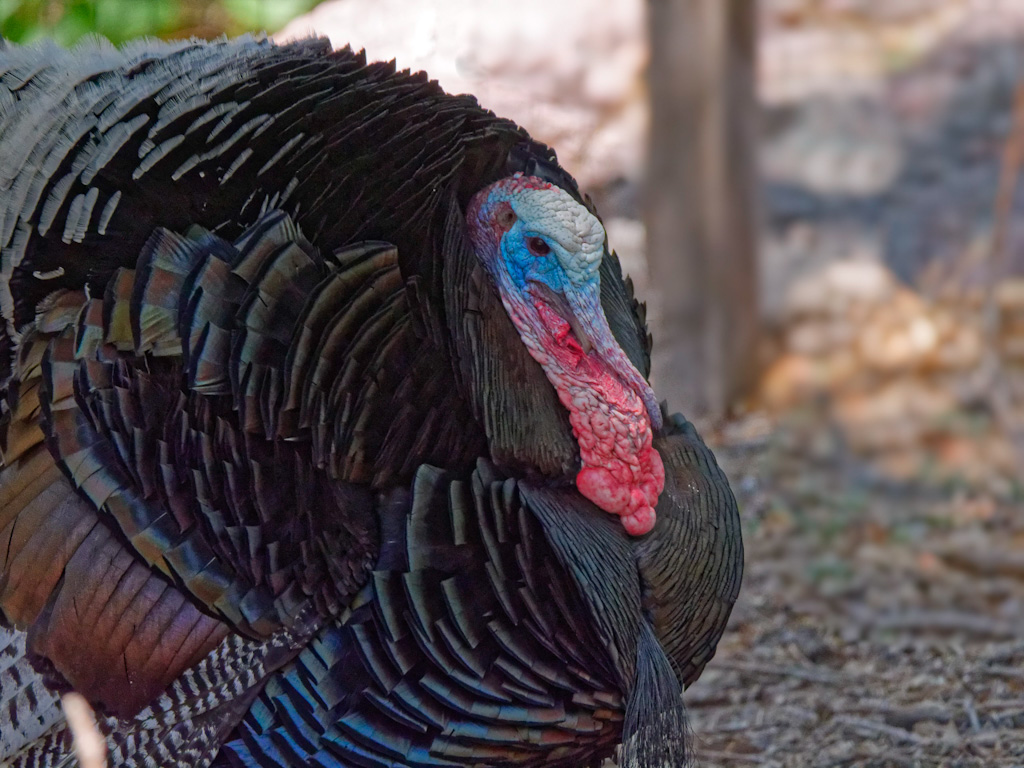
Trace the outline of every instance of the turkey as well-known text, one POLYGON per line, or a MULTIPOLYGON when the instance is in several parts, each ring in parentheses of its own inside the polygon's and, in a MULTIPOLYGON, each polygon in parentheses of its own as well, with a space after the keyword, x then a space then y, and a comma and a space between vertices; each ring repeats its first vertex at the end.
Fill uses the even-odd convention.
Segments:
POLYGON ((96 41, 68 53, 51 44, 0 49, 0 377, 3 403, 0 448, 0 764, 25 767, 75 765, 59 696, 73 688, 95 707, 113 766, 351 767, 596 766, 621 747, 625 766, 680 766, 690 758, 682 693, 710 660, 740 587, 742 550, 737 509, 724 475, 690 423, 661 409, 647 381, 650 345, 642 313, 594 210, 550 150, 465 96, 450 96, 428 79, 314 38, 282 46, 249 37, 230 41, 142 42, 117 50, 96 41))

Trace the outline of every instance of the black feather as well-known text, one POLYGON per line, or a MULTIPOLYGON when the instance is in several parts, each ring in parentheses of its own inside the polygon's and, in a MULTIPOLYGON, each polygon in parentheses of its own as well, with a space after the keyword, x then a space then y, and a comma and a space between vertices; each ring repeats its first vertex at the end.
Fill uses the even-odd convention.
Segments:
MULTIPOLYGON (((743 559, 736 508, 725 477, 690 424, 676 418, 654 439, 668 473, 655 530, 636 540, 575 490, 579 450, 558 396, 520 339, 465 233, 465 205, 484 186, 519 171, 548 180, 594 210, 552 151, 466 96, 448 96, 431 80, 313 39, 284 45, 246 37, 235 41, 132 44, 120 52, 98 43, 70 52, 0 45, 0 645, 12 664, 0 664, 0 763, 51 767, 72 758, 57 694, 77 686, 96 707, 114 766, 420 768, 496 765, 547 768, 599 765, 623 738, 626 766, 682 765, 690 757, 681 692, 710 659, 738 591, 743 559)), ((612 333, 638 371, 649 372, 650 344, 643 313, 614 253, 606 251, 600 270, 601 300, 612 333)))

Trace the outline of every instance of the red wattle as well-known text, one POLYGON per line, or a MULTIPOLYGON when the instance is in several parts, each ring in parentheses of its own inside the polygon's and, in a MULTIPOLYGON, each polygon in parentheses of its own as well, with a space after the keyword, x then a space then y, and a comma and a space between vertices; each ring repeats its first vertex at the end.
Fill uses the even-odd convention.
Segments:
POLYGON ((632 535, 643 535, 654 527, 656 520, 655 505, 664 486, 664 469, 660 456, 652 446, 652 432, 647 409, 638 394, 624 385, 596 354, 584 353, 568 322, 541 300, 533 304, 549 336, 537 340, 539 349, 529 344, 532 353, 544 367, 563 405, 568 410, 573 431, 579 445, 583 467, 577 475, 576 484, 580 492, 603 510, 620 516, 625 530, 632 535))

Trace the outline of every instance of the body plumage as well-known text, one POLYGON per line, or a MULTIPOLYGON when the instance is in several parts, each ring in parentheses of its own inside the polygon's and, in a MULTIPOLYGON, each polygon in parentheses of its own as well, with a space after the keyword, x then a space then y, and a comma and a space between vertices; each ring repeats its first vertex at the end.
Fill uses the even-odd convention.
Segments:
POLYGON ((681 692, 711 657, 739 588, 742 554, 736 510, 726 479, 690 423, 660 412, 646 383, 650 346, 641 311, 601 233, 592 270, 579 273, 592 303, 577 311, 572 254, 531 223, 527 198, 511 197, 536 254, 566 261, 501 288, 516 229, 466 222, 508 187, 592 217, 589 205, 549 150, 464 96, 449 96, 427 79, 313 39, 282 46, 248 38, 225 42, 141 43, 118 51, 96 44, 68 53, 51 46, 0 49, 0 375, 4 395, 0 450, 0 672, 0 761, 11 766, 63 766, 71 758, 58 694, 75 688, 95 706, 117 766, 579 766, 601 761, 625 738, 628 762, 643 766, 686 759, 681 692), (586 365, 642 418, 627 451, 588 442, 587 428, 615 423, 558 382, 586 365), (563 351, 543 357, 512 310, 520 287, 540 314, 540 348, 563 351), (570 354, 573 362, 559 374, 543 361, 570 354))

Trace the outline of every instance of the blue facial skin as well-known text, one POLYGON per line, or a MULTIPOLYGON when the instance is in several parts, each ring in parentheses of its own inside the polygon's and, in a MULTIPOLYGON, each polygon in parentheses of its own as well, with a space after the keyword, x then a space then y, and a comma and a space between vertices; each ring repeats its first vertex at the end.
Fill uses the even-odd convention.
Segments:
POLYGON ((535 232, 528 230, 521 221, 517 221, 503 237, 501 243, 502 256, 507 271, 520 291, 524 291, 528 281, 542 283, 555 292, 563 295, 567 277, 555 252, 559 246, 535 232), (532 238, 534 245, 539 241, 545 244, 549 250, 547 254, 541 254, 531 251, 529 244, 532 238))

